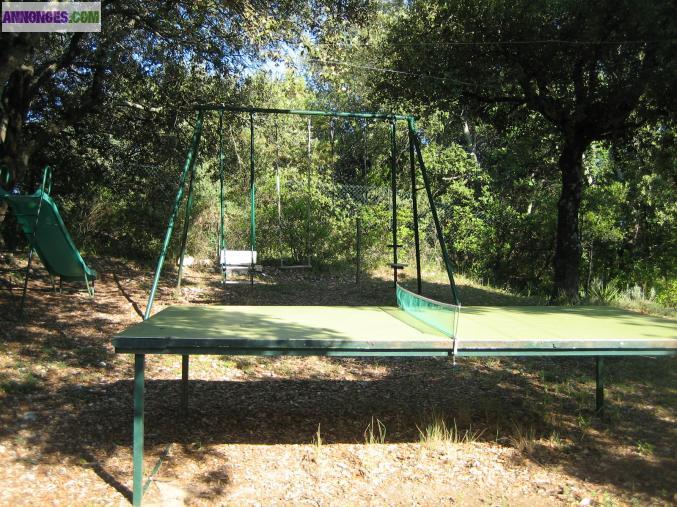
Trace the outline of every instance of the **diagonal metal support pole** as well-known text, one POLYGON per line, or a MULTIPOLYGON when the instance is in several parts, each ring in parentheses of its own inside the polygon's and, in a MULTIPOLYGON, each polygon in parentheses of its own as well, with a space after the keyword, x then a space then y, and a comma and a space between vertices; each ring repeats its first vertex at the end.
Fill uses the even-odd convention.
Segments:
POLYGON ((153 282, 144 314, 144 321, 150 317, 155 296, 166 256, 173 231, 176 218, 183 195, 185 182, 187 175, 192 169, 196 159, 202 131, 203 121, 203 112, 200 111, 197 117, 191 146, 188 152, 182 173, 179 182, 179 186, 171 214, 169 220, 162 247, 155 272, 153 282))
POLYGON ((419 226, 418 217, 417 189, 415 163, 416 164, 415 156, 414 139, 415 134, 413 124, 413 120, 411 117, 408 121, 409 145, 409 156, 411 185, 413 226, 415 246, 416 276, 417 274, 417 293, 422 295, 421 261, 420 248, 419 226))
POLYGON ((460 304, 450 259, 445 240, 431 188, 430 182, 422 155, 420 141, 415 131, 413 137, 415 150, 420 168, 434 223, 444 262, 451 288, 453 302, 456 306, 460 304))

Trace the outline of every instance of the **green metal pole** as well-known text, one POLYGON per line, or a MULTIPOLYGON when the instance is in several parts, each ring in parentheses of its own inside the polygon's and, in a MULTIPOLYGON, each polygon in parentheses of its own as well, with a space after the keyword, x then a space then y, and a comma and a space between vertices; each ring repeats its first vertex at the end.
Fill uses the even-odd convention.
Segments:
POLYGON ((254 113, 250 111, 250 251, 251 255, 250 278, 250 284, 253 285, 254 281, 254 268, 255 270, 254 253, 256 250, 256 208, 255 163, 254 129, 254 113))
POLYGON ((312 124, 310 118, 308 118, 307 125, 308 136, 307 143, 307 155, 308 159, 307 178, 307 197, 306 220, 306 265, 311 266, 310 241, 310 230, 311 208, 312 204, 311 185, 312 157, 312 124))
POLYGON ((362 124, 363 151, 363 155, 361 177, 364 185, 367 173, 368 153, 368 136, 367 129, 368 123, 366 118, 362 124))
POLYGON ((284 266, 283 255, 284 255, 283 248, 283 226, 282 213, 281 190, 279 145, 279 126, 278 124, 279 118, 276 114, 274 117, 275 151, 275 169, 276 187, 277 207, 278 229, 278 239, 279 261, 280 267, 284 266))
POLYGON ((415 164, 415 153, 413 137, 415 135, 414 128, 413 119, 408 119, 409 146, 409 159, 410 165, 411 187, 413 224, 415 247, 415 254, 417 281, 417 293, 422 295, 421 263, 420 256, 420 242, 418 216, 417 193, 417 188, 415 164))
POLYGON ((182 383, 181 402, 181 406, 183 414, 186 415, 188 412, 188 398, 189 376, 189 355, 184 354, 182 357, 182 383))
POLYGON ((154 278, 144 316, 144 321, 150 317, 155 296, 159 282, 162 269, 164 263, 171 238, 176 218, 183 195, 186 176, 191 171, 195 161, 201 136, 203 123, 203 112, 199 110, 195 126, 193 137, 179 182, 179 186, 171 214, 169 220, 165 236, 154 276, 154 278))
POLYGON ((225 220, 224 193, 224 159, 223 136, 223 111, 221 111, 219 117, 219 167, 220 189, 220 221, 218 245, 217 259, 221 259, 221 253, 225 248, 224 228, 225 220))
POLYGON ((22 320, 30 272, 37 233, 39 225, 40 214, 45 193, 51 191, 52 173, 50 166, 46 166, 43 172, 43 177, 40 189, 41 190, 33 229, 29 243, 29 252, 21 299, 18 318, 22 320))
POLYGON ((134 395, 133 443, 133 506, 140 506, 142 502, 143 490, 143 463, 144 441, 144 380, 145 358, 145 354, 135 354, 134 395))
POLYGON ((597 356, 596 359, 596 411, 597 415, 602 416, 604 412, 604 358, 597 356))
POLYGON ((460 304, 454 279, 449 255, 434 201, 427 171, 423 160, 419 138, 414 131, 413 139, 416 153, 424 183, 425 188, 432 214, 437 236, 439 241, 447 273, 451 288, 453 302, 456 306, 460 304))
POLYGON ((391 148, 391 183, 392 205, 392 222, 393 274, 393 278, 394 286, 397 286, 398 278, 398 254, 397 231, 398 222, 397 221, 397 187, 396 172, 397 168, 396 151, 396 132, 395 123, 393 120, 390 126, 391 148))
POLYGON ((21 300, 20 301, 19 315, 19 319, 23 319, 23 314, 25 303, 25 301, 32 262, 33 252, 33 246, 32 241, 29 246, 29 250, 28 259, 24 281, 21 300))
POLYGON ((195 167, 193 166, 190 173, 188 196, 186 204, 184 224, 182 236, 181 240, 179 265, 177 283, 177 290, 180 291, 183 270, 183 266, 187 241, 193 198, 193 194, 195 174, 195 167))

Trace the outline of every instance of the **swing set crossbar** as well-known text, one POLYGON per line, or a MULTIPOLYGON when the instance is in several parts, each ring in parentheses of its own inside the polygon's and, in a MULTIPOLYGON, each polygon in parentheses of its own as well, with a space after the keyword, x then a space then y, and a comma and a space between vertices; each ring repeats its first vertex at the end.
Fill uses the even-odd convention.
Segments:
POLYGON ((352 112, 328 110, 307 110, 287 109, 235 106, 223 104, 201 104, 194 107, 195 111, 224 111, 240 113, 279 114, 284 114, 302 116, 340 117, 349 118, 374 119, 385 120, 412 121, 416 119, 413 115, 405 115, 392 113, 378 112, 352 112))

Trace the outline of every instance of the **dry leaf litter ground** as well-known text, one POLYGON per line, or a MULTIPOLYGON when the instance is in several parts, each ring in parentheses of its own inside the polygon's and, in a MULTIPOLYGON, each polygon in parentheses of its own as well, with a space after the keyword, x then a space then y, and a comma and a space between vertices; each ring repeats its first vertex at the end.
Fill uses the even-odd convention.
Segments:
MULTIPOLYGON (((612 359, 607 361, 607 412, 603 419, 594 416, 593 362, 589 359, 500 359, 452 361, 432 359, 384 359, 272 358, 191 356, 191 412, 185 417, 179 413, 180 357, 150 355, 147 360, 146 427, 146 472, 170 448, 145 498, 149 505, 674 505, 677 501, 676 372, 674 359, 612 359)), ((0 505, 127 505, 131 496, 132 356, 114 354, 110 341, 114 334, 140 319, 151 281, 151 269, 120 261, 98 261, 101 276, 93 302, 80 287, 70 286, 57 295, 38 269, 30 287, 24 323, 16 321, 18 289, 1 288, 0 297, 0 505)), ((256 287, 223 285, 214 272, 190 270, 180 296, 171 287, 175 279, 169 272, 158 295, 156 310, 180 302, 199 304, 393 304, 391 283, 385 275, 366 277, 358 289, 350 276, 269 270, 256 287)), ((464 304, 528 304, 532 301, 467 283, 460 283, 464 304)), ((426 291, 441 294, 445 287, 429 284, 426 291)))

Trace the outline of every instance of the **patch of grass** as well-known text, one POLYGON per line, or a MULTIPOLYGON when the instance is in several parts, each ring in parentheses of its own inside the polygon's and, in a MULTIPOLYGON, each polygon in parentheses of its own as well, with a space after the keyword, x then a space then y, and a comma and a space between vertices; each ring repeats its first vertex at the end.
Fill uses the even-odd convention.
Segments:
POLYGON ((459 431, 455 419, 452 426, 448 426, 444 418, 434 414, 428 423, 424 425, 423 429, 417 425, 420 443, 429 446, 434 446, 447 443, 453 443, 455 444, 475 442, 479 440, 484 431, 473 430, 471 426, 463 432, 459 431))
POLYGON ((553 430, 550 435, 548 439, 548 440, 553 447, 560 447, 562 446, 564 442, 561 436, 558 431, 553 430))
POLYGON ((253 357, 244 356, 240 356, 234 359, 236 367, 246 374, 251 374, 255 373, 256 369, 260 363, 259 358, 253 357))
POLYGON ((578 426, 581 430, 585 430, 589 428, 591 426, 591 422, 589 418, 581 414, 577 416, 576 422, 578 426))
POLYGON ((604 492, 598 499, 596 503, 603 507, 614 507, 620 504, 618 502, 612 495, 607 492, 604 492))
POLYGON ((321 434, 321 423, 318 423, 317 429, 313 438, 313 442, 314 446, 318 449, 322 447, 323 443, 323 442, 321 434))
POLYGON ((612 304, 615 306, 632 311, 639 312, 639 313, 675 319, 676 317, 676 311, 672 308, 666 307, 655 301, 646 299, 632 299, 622 295, 612 304))
POLYGON ((490 357, 485 361, 485 363, 488 368, 492 368, 492 369, 501 367, 501 362, 500 358, 490 357))
POLYGON ((515 424, 513 433, 509 438, 510 443, 519 453, 529 454, 533 453, 537 441, 535 428, 531 427, 525 427, 515 424))
POLYGON ((19 395, 32 393, 38 390, 39 388, 40 379, 36 376, 29 372, 24 374, 20 380, 9 379, 0 381, 0 392, 10 395, 19 395))
POLYGON ((277 375, 284 376, 292 376, 297 373, 298 367, 289 361, 282 360, 274 364, 272 368, 277 375))
POLYGON ((655 446, 650 443, 645 441, 639 440, 636 445, 636 449, 638 453, 644 456, 652 456, 655 451, 655 446))
POLYGON ((223 357, 222 360, 225 367, 231 369, 237 368, 237 362, 232 359, 233 358, 227 357, 223 357))
POLYGON ((386 428, 385 424, 378 419, 372 417, 370 422, 367 427, 364 433, 365 444, 381 444, 385 443, 386 433, 386 428))

